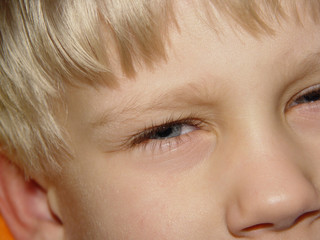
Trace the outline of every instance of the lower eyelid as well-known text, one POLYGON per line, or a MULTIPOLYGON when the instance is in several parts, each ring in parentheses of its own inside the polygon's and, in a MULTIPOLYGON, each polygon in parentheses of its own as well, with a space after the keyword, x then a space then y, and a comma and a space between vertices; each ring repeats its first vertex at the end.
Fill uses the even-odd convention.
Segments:
POLYGON ((159 153, 163 152, 172 151, 179 147, 180 145, 185 143, 186 142, 191 140, 191 138, 190 134, 192 134, 192 132, 187 132, 189 133, 185 133, 177 137, 170 138, 159 140, 153 139, 155 140, 149 140, 149 141, 145 143, 144 150, 147 151, 154 153, 159 153))
POLYGON ((175 152, 186 151, 185 147, 192 147, 189 145, 194 145, 203 140, 205 135, 215 135, 204 130, 198 129, 181 135, 177 137, 165 139, 163 140, 153 140, 149 141, 142 146, 138 146, 145 155, 153 156, 160 155, 169 154, 175 152))
POLYGON ((315 116, 315 114, 320 116, 320 101, 316 101, 314 102, 301 104, 297 104, 291 109, 290 110, 290 114, 294 114, 294 113, 306 118, 313 117, 315 116))
POLYGON ((177 145, 171 145, 170 147, 163 145, 161 147, 156 145, 152 146, 153 145, 145 146, 142 150, 142 148, 135 150, 136 157, 138 160, 140 167, 144 166, 153 169, 157 171, 161 170, 161 168, 167 171, 169 169, 173 170, 189 168, 201 162, 211 155, 215 148, 216 142, 216 136, 210 132, 199 130, 191 133, 186 138, 182 137, 182 139, 178 140, 177 145))

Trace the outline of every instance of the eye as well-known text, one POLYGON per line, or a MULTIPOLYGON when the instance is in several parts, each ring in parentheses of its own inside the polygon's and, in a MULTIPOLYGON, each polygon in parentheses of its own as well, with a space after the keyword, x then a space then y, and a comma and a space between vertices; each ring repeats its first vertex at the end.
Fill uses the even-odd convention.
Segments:
POLYGON ((294 97, 289 103, 287 109, 291 108, 297 105, 304 104, 309 104, 320 100, 320 85, 315 85, 303 90, 295 96, 294 97))
POLYGON ((169 141, 174 139, 178 141, 181 136, 186 135, 194 131, 199 129, 199 128, 202 123, 200 120, 186 119, 185 120, 181 120, 177 121, 167 122, 159 126, 155 126, 150 128, 148 128, 143 131, 136 136, 134 138, 131 144, 133 146, 144 143, 147 143, 151 141, 169 141))

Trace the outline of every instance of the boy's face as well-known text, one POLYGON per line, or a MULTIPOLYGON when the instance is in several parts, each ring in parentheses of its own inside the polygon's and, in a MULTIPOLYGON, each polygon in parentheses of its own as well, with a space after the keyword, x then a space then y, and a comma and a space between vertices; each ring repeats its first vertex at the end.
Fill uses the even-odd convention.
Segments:
POLYGON ((49 200, 63 224, 67 239, 123 239, 156 240, 235 239, 239 237, 255 239, 299 239, 318 240, 320 235, 320 100, 320 27, 307 19, 303 19, 303 26, 297 26, 293 19, 279 26, 275 23, 276 34, 255 38, 241 30, 235 24, 231 26, 224 22, 219 23, 224 32, 218 35, 197 17, 191 7, 179 6, 178 20, 180 24, 179 32, 173 30, 168 48, 168 61, 160 63, 153 69, 139 68, 136 79, 121 78, 119 89, 82 87, 67 89, 68 114, 65 123, 70 135, 75 157, 72 161, 66 162, 60 179, 49 190, 49 200))

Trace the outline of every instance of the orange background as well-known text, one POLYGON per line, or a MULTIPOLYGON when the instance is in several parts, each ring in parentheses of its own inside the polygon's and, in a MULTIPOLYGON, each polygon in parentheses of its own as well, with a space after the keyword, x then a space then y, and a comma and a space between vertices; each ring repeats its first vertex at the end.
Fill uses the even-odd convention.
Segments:
POLYGON ((13 240, 13 239, 7 227, 6 226, 4 221, 0 215, 0 240, 13 240))

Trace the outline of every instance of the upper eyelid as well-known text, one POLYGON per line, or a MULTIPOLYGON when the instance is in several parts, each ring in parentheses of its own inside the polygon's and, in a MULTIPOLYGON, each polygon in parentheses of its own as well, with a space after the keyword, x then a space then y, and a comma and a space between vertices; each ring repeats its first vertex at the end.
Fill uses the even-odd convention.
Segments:
POLYGON ((315 84, 317 85, 314 85, 304 89, 296 95, 292 98, 294 99, 297 99, 308 93, 310 93, 316 90, 320 90, 320 84, 315 84))

